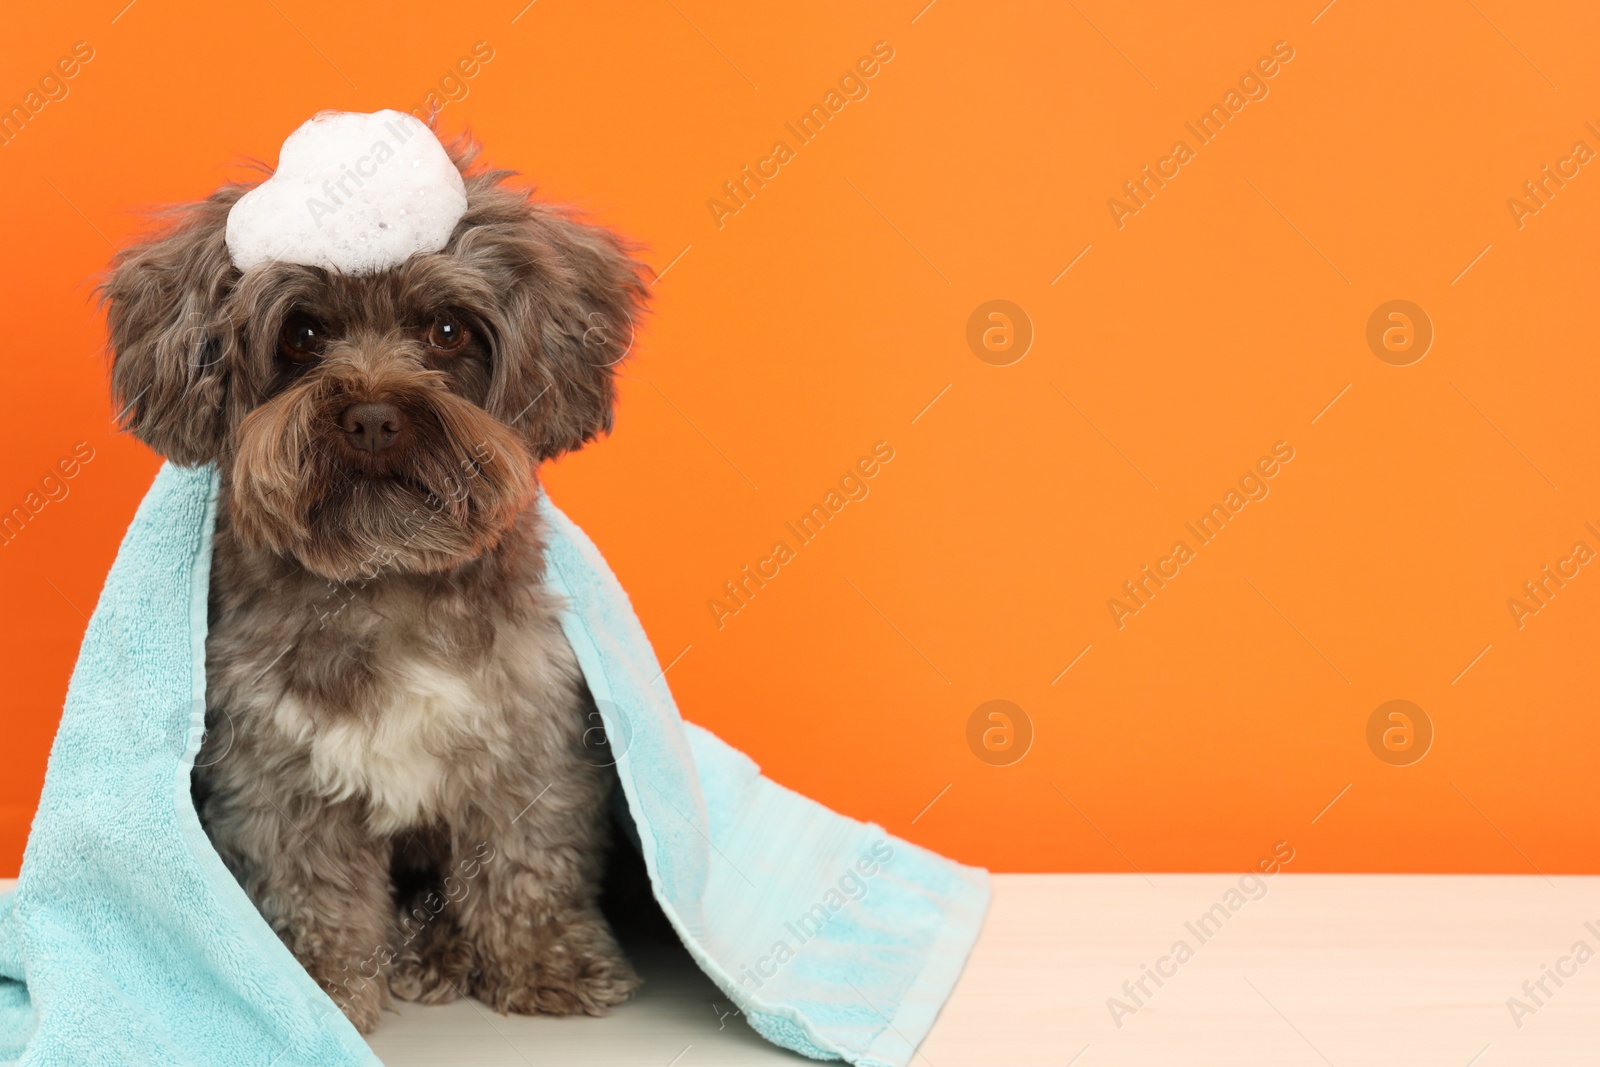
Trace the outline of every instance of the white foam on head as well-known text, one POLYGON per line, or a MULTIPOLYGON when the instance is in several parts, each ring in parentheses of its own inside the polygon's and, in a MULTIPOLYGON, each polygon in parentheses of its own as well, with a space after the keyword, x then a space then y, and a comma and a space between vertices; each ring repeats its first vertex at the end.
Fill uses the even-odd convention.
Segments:
POLYGON ((374 113, 322 111, 297 129, 284 142, 274 175, 236 201, 227 218, 226 241, 233 264, 243 272, 266 262, 285 262, 326 268, 352 274, 370 273, 396 266, 414 254, 440 251, 468 207, 461 175, 429 128, 410 114, 385 109, 374 113))

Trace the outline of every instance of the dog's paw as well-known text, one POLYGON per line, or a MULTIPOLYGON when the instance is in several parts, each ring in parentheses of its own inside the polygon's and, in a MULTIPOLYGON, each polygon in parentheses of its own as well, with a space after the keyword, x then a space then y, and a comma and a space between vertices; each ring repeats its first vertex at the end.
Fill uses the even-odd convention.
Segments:
POLYGON ((313 976, 360 1033, 369 1035, 377 1028, 384 1008, 388 1001, 388 988, 383 976, 372 979, 361 978, 345 981, 337 981, 319 976, 313 971, 313 976))
POLYGON ((542 939, 539 948, 525 956, 512 955, 483 962, 473 984, 473 995, 503 1014, 604 1015, 608 1009, 629 999, 642 982, 604 927, 592 928, 558 927, 548 939, 542 939))
POLYGON ((476 964, 476 955, 469 941, 455 936, 440 936, 414 948, 408 948, 395 956, 389 975, 389 988, 394 996, 403 1000, 434 1005, 450 1003, 468 991, 476 964))

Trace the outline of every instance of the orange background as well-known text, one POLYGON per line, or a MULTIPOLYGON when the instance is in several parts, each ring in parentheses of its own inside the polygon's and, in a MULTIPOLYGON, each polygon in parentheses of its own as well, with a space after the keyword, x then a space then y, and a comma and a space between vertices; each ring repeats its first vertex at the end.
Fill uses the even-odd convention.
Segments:
POLYGON ((16 871, 85 617, 158 459, 112 429, 91 279, 153 204, 200 197, 318 110, 417 106, 478 40, 495 51, 438 121, 480 135, 489 156, 643 243, 660 279, 624 385, 615 436, 546 470, 549 492, 597 541, 634 599, 686 715, 751 753, 776 780, 954 857, 1004 870, 1240 870, 1289 841, 1295 870, 1598 872, 1594 637, 1600 624, 1600 566, 1589 565, 1519 631, 1506 602, 1600 523, 1594 306, 1600 165, 1589 164, 1520 229, 1506 202, 1600 123, 1599 10, 1584 4, 1214 4, 1207 10, 1105 3, 769 5, 653 0, 605 10, 568 1, 374 5, 370 16, 304 0, 203 7, 113 0, 11 10, 0 46, 0 104, 14 102, 81 39, 96 55, 0 154, 4 346, 0 507, 11 509, 82 439, 96 456, 0 553, 6 727, 0 757, 0 876, 16 871), (1270 487, 1120 630, 1106 605, 1279 440, 1296 450, 1270 487), (1268 88, 1119 230, 1106 202, 1156 160, 1278 40, 1295 50, 1268 88), (738 614, 717 625, 708 603, 880 440, 896 458, 738 614), (770 148, 878 40, 895 50, 869 87, 720 229, 706 202, 770 148), (1380 362, 1364 341, 1371 311, 1397 297, 1425 308, 1437 333, 1427 357, 1406 368, 1380 362), (1367 717, 1391 698, 1420 704, 1437 734, 1420 763, 1391 767, 1367 748, 1367 717), (1033 724, 1032 747, 1018 763, 992 767, 968 749, 968 717, 989 699, 1013 700, 1033 724), (992 367, 967 347, 967 318, 991 298, 1023 307, 1036 333, 1025 359, 992 367))

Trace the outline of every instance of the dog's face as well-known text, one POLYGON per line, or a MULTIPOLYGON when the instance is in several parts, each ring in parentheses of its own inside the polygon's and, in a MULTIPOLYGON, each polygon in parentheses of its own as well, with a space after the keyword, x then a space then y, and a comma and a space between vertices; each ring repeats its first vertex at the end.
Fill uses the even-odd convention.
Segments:
POLYGON ((169 230, 119 254, 102 289, 109 311, 113 392, 125 427, 160 453, 183 465, 221 460, 233 524, 245 544, 291 556, 330 579, 348 580, 388 570, 439 571, 473 558, 494 545, 532 498, 536 463, 577 447, 611 427, 615 366, 627 353, 646 292, 637 263, 618 239, 504 185, 504 173, 471 173, 470 152, 459 155, 469 206, 445 248, 378 273, 359 275, 273 262, 242 273, 232 265, 225 242, 227 212, 248 187, 230 186, 180 212, 169 230))

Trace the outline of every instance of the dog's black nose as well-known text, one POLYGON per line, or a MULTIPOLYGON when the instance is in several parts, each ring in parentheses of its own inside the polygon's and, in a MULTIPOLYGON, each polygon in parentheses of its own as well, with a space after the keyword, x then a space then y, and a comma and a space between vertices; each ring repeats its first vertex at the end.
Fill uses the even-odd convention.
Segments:
POLYGON ((405 428, 405 420, 400 410, 392 404, 364 402, 352 405, 340 415, 339 424, 352 447, 371 452, 379 452, 393 445, 405 428))

